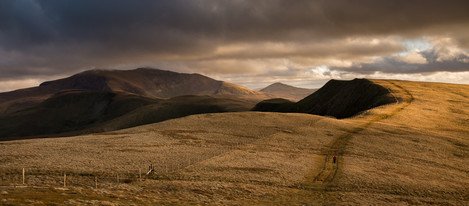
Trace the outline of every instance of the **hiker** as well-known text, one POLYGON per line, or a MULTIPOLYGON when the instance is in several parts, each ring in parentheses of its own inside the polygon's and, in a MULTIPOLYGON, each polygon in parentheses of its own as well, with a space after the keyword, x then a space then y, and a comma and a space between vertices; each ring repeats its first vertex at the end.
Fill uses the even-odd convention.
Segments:
POLYGON ((334 165, 336 163, 336 159, 337 159, 336 155, 334 155, 333 160, 334 165))

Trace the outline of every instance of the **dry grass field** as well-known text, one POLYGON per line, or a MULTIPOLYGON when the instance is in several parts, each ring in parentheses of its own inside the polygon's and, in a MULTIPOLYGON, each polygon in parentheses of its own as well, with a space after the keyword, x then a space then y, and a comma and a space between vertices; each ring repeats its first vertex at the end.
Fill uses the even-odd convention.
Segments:
MULTIPOLYGON (((392 81, 409 92, 411 103, 398 112, 387 118, 374 123, 368 128, 353 137, 347 146, 344 158, 344 168, 337 182, 341 196, 341 202, 347 203, 372 204, 380 203, 388 205, 417 204, 469 205, 469 85, 461 85, 392 81)), ((393 88, 387 81, 375 81, 379 84, 393 88)), ((379 109, 369 113, 372 117, 374 112, 378 113, 379 109)))
POLYGON ((355 117, 341 120, 313 115, 249 112, 196 115, 112 132, 70 137, 11 141, 0 142, 0 204, 63 204, 76 205, 89 204, 108 205, 151 204, 184 205, 198 204, 221 205, 331 205, 411 205, 420 204, 469 205, 469 85, 463 85, 377 80, 372 81, 387 88, 400 101, 396 104, 382 106, 365 112, 355 117), (139 170, 143 173, 147 171, 150 164, 154 165, 157 174, 145 176, 139 181, 139 170), (22 185, 22 168, 26 168, 26 184, 22 185), (337 155, 339 164, 332 164, 332 155, 337 155), (63 187, 64 171, 67 175, 67 186, 63 187), (99 178, 96 189, 95 178, 99 178))

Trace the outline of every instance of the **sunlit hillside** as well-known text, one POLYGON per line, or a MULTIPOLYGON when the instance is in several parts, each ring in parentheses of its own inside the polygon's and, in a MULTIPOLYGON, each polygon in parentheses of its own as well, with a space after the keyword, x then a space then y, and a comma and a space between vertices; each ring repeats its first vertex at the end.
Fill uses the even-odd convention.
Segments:
POLYGON ((341 120, 308 114, 248 112, 194 115, 153 124, 105 133, 59 138, 7 141, 0 142, 0 197, 3 204, 144 204, 277 205, 330 204, 375 205, 436 204, 445 205, 469 205, 469 114, 469 85, 463 85, 383 80, 371 80, 390 91, 397 103, 384 105, 341 120), (155 174, 145 175, 151 164, 155 168, 155 174), (25 168, 25 184, 21 183, 23 168, 25 168), (337 163, 333 163, 332 157, 337 156, 337 163), (67 185, 64 187, 64 172, 67 185))

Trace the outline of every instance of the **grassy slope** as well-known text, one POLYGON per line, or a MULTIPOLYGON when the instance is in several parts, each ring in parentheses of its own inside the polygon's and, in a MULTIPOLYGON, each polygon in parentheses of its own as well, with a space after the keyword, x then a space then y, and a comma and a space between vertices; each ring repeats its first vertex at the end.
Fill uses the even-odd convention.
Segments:
MULTIPOLYGON (((337 183, 340 189, 341 201, 363 204, 379 203, 386 204, 392 203, 397 204, 428 204, 432 203, 443 204, 468 204, 469 198, 469 130, 469 85, 461 85, 392 81, 411 94, 413 101, 401 111, 392 116, 373 124, 367 129, 354 136, 347 147, 344 157, 344 169, 337 183)), ((389 87, 398 93, 400 88, 394 86, 385 81, 375 81, 378 83, 389 87)))
MULTIPOLYGON (((82 190, 83 186, 72 187, 72 194, 87 194, 87 199, 78 195, 69 197, 88 202, 121 202, 150 203, 154 201, 162 203, 256 204, 358 204, 362 205, 443 204, 465 205, 469 203, 469 138, 469 86, 445 84, 374 80, 378 84, 389 88, 400 102, 396 104, 378 107, 353 118, 341 120, 304 114, 257 113, 253 112, 197 115, 109 133, 56 139, 13 141, 0 143, 0 168, 3 184, 12 184, 19 181, 20 167, 34 168, 42 174, 59 174, 64 170, 76 173, 87 173, 112 176, 117 172, 127 172, 147 168, 151 162, 161 174, 155 179, 147 179, 142 183, 118 184, 102 183, 108 188, 95 190, 82 190), (339 167, 324 162, 325 156, 339 155, 339 167), (176 165, 181 165, 181 169, 175 169, 176 165)), ((0 197, 11 203, 25 202, 33 199, 20 199, 37 191, 26 188, 22 196, 13 190, 3 189, 0 197)), ((54 180, 30 179, 29 184, 47 184, 57 187, 60 183, 60 175, 54 180)), ((55 189, 49 189, 39 194, 60 195, 55 189)), ((55 202, 37 195, 35 201, 55 202)), ((61 200, 57 204, 72 200, 61 200)))
MULTIPOLYGON (((276 193, 289 191, 289 186, 301 183, 304 177, 316 163, 317 151, 334 137, 349 128, 354 124, 327 118, 302 114, 284 114, 245 112, 241 113, 207 114, 196 115, 109 133, 63 138, 1 142, 0 168, 3 184, 11 184, 18 183, 18 176, 10 175, 21 173, 18 168, 27 167, 29 173, 34 172, 38 175, 44 174, 52 177, 45 179, 29 177, 27 181, 29 185, 48 185, 56 187, 61 185, 60 176, 66 170, 73 179, 84 179, 86 185, 93 185, 92 181, 86 182, 86 177, 72 177, 72 174, 88 174, 112 177, 116 172, 137 174, 139 169, 145 170, 149 164, 154 164, 159 175, 157 180, 147 179, 143 184, 134 183, 122 185, 111 184, 108 180, 99 180, 105 189, 97 189, 98 196, 110 194, 122 194, 112 200, 119 203, 123 197, 132 199, 137 203, 141 198, 143 202, 155 201, 162 202, 169 201, 180 204, 203 202, 215 204, 230 203, 242 203, 274 197, 276 193)), ((11 197, 10 202, 25 201, 11 197)), ((48 194, 55 191, 44 191, 48 194)))

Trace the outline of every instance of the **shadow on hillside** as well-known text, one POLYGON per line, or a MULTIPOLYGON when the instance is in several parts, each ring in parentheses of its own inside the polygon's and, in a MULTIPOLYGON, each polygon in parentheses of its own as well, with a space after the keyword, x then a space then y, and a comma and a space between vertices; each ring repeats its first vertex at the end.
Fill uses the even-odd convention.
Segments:
POLYGON ((385 88, 366 79, 353 79, 355 80, 347 81, 331 80, 317 91, 298 102, 293 102, 283 99, 272 99, 263 101, 257 104, 253 109, 254 111, 275 112, 298 113, 306 113, 324 116, 331 116, 339 119, 348 118, 375 107, 396 102, 396 100, 387 88, 385 88))

